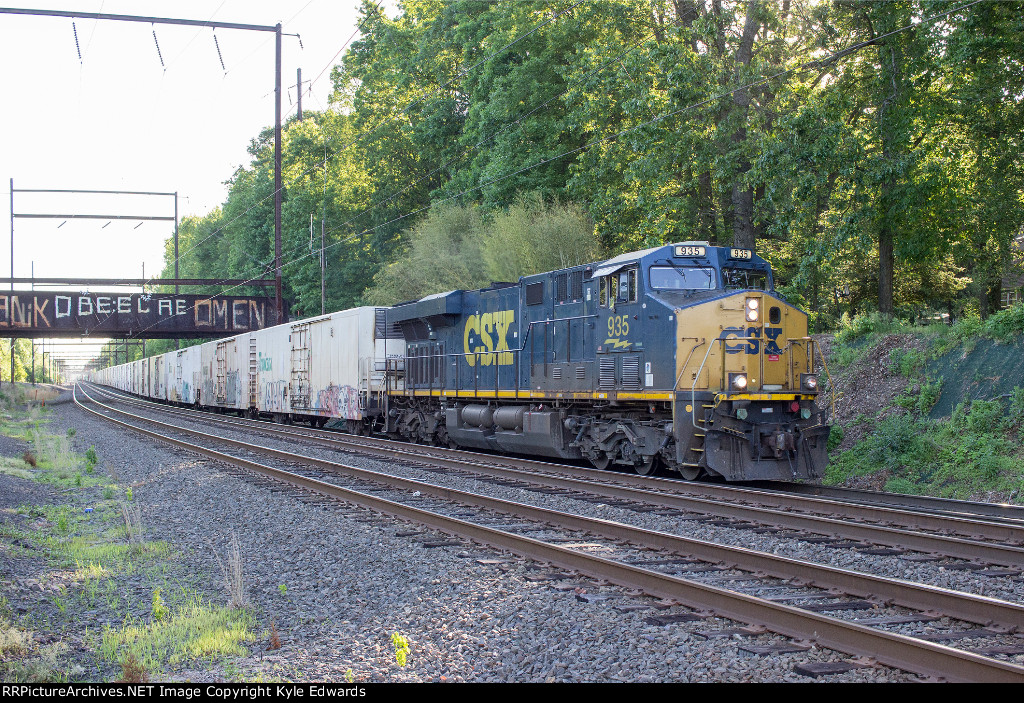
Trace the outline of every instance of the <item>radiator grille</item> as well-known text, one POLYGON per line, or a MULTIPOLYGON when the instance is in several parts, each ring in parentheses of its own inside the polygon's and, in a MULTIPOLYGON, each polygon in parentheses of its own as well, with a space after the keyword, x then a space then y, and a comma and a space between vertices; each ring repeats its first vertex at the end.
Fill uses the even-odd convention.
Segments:
POLYGON ((615 357, 604 356, 600 360, 600 364, 599 369, 600 373, 599 380, 599 388, 613 388, 615 384, 615 357))
POLYGON ((633 389, 640 389, 640 360, 639 356, 625 356, 622 360, 622 384, 624 388, 633 389))

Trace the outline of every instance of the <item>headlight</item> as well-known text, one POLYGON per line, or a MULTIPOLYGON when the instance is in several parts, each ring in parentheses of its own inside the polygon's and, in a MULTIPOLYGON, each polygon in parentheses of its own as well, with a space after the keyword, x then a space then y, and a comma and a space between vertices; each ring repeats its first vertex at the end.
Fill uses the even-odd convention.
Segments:
POLYGON ((815 393, 818 391, 818 380, 816 374, 801 374, 801 387, 804 392, 815 393))
POLYGON ((759 318, 759 300, 756 298, 746 298, 746 320, 749 322, 756 322, 759 318))
POLYGON ((747 390, 747 375, 744 373, 730 373, 728 378, 730 390, 740 391, 741 392, 747 390))

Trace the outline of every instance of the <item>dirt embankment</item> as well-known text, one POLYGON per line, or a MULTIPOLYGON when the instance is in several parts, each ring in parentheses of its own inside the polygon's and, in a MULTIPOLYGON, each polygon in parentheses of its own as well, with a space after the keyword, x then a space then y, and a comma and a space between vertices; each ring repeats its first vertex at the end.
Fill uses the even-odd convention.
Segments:
POLYGON ((838 449, 843 450, 850 448, 863 438, 874 424, 865 422, 854 422, 860 415, 876 421, 908 412, 895 404, 895 400, 910 385, 919 382, 902 375, 894 367, 889 355, 895 350, 923 352, 927 347, 927 341, 920 336, 905 333, 887 335, 882 338, 855 362, 845 367, 839 367, 836 354, 837 348, 833 335, 817 335, 815 338, 826 358, 836 389, 835 422, 844 428, 844 437, 838 449))

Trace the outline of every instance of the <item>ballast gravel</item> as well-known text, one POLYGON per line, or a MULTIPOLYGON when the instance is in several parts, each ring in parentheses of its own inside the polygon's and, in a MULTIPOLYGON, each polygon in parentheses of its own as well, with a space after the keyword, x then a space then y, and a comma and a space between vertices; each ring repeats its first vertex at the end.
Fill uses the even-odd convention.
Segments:
MULTIPOLYGON (((707 637, 697 634, 738 629, 744 625, 712 616, 691 622, 649 623, 654 617, 690 612, 685 606, 669 604, 450 537, 348 505, 305 503, 296 491, 268 489, 221 464, 131 433, 68 404, 53 409, 51 432, 75 428, 74 444, 80 452, 94 445, 101 464, 131 486, 149 539, 166 540, 194 577, 189 579, 217 603, 228 602, 219 567, 235 536, 240 547, 249 604, 264 629, 272 624, 280 634, 281 648, 268 650, 268 642, 254 642, 249 655, 239 660, 170 671, 169 679, 200 681, 234 678, 327 681, 627 682, 822 681, 873 682, 917 680, 912 674, 872 665, 814 679, 796 672, 796 666, 810 662, 850 662, 852 657, 812 645, 806 651, 758 656, 743 649, 793 643, 770 633, 707 637), (405 667, 396 661, 392 633, 403 635, 410 646, 405 667)), ((638 514, 535 493, 531 502, 616 519, 638 514)), ((360 457, 358 464, 371 468, 385 463, 360 457)), ((744 545, 771 548, 750 542, 752 535, 743 532, 744 545)), ((686 535, 702 537, 703 527, 686 535)), ((665 528, 650 517, 651 527, 665 528)))

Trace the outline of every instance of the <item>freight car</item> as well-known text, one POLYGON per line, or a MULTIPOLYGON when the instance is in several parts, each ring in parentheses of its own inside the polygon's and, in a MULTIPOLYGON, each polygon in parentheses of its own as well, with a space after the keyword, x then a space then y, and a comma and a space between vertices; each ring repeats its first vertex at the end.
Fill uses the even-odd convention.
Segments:
POLYGON ((649 475, 661 466, 690 480, 709 475, 727 480, 816 480, 826 467, 830 406, 819 402, 819 351, 807 332, 807 315, 775 293, 770 264, 749 250, 688 241, 625 254, 609 260, 526 277, 482 290, 448 292, 387 308, 358 308, 201 345, 199 353, 186 350, 99 372, 95 379, 148 397, 318 424, 341 418, 349 431, 383 434, 409 441, 587 461, 602 469, 616 464, 649 475))
POLYGON ((319 427, 331 420, 343 420, 353 432, 378 424, 386 409, 386 399, 382 394, 385 359, 403 359, 405 344, 399 335, 388 336, 384 328, 384 308, 361 307, 254 331, 93 372, 90 380, 147 398, 213 410, 269 417, 281 422, 303 421, 319 427))

